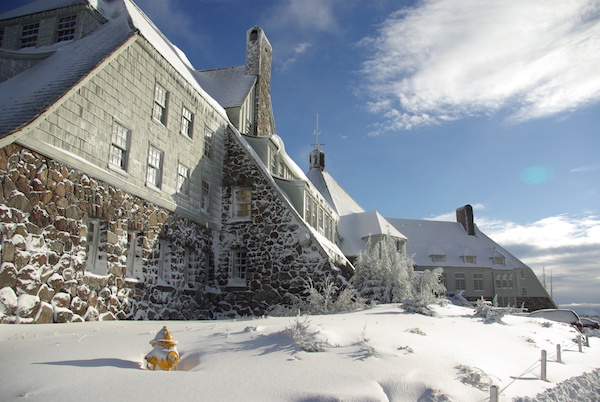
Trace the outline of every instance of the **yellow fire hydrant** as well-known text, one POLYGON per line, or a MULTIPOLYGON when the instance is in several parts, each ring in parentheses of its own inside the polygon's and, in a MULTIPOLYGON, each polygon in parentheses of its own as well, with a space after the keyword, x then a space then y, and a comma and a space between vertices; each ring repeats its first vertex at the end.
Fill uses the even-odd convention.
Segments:
POLYGON ((145 356, 148 368, 152 370, 156 370, 159 369, 167 371, 173 370, 179 361, 179 354, 176 347, 178 342, 173 340, 172 334, 165 325, 150 343, 153 347, 153 350, 145 356))

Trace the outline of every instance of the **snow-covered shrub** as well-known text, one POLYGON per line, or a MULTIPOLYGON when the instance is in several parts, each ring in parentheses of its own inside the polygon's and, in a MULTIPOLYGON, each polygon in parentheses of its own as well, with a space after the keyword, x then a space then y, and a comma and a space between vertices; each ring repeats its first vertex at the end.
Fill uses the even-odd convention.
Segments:
POLYGON ((331 277, 327 277, 323 282, 322 286, 316 286, 314 282, 310 279, 305 283, 305 290, 308 295, 304 300, 294 294, 292 303, 288 306, 278 305, 270 309, 269 316, 295 316, 299 314, 324 314, 355 311, 364 309, 366 305, 364 299, 358 296, 351 286, 347 286, 341 289, 331 277))
POLYGON ((385 238, 373 244, 369 236, 366 247, 366 251, 362 252, 358 257, 355 264, 355 273, 351 280, 352 283, 361 296, 372 302, 385 303, 395 303, 400 302, 412 295, 412 288, 411 279, 414 269, 410 259, 398 251, 395 243, 389 238, 385 238))
POLYGON ((319 335, 319 331, 311 328, 311 324, 306 316, 301 322, 300 317, 296 317, 296 319, 290 323, 290 326, 286 328, 285 332, 290 336, 301 350, 308 352, 320 352, 325 350, 326 342, 320 339, 319 335))
POLYGON ((433 317, 437 314, 435 312, 431 307, 431 303, 435 301, 427 295, 416 295, 415 297, 406 299, 402 302, 402 307, 405 311, 433 317))
POLYGON ((416 334, 423 336, 426 336, 426 333, 422 330, 419 328, 412 328, 407 330, 406 331, 406 332, 416 334))
POLYGON ((503 308, 501 309, 497 307, 497 303, 493 303, 491 304, 482 297, 476 302, 474 317, 482 317, 484 323, 488 324, 497 323, 504 325, 507 324, 501 320, 506 315, 512 311, 509 309, 503 308))
POLYGON ((366 335, 366 326, 367 328, 366 322, 361 333, 361 339, 355 344, 360 347, 361 351, 362 354, 364 358, 369 357, 378 357, 377 351, 375 349, 370 343, 369 344, 370 340, 366 335))
POLYGON ((491 379, 483 370, 463 365, 459 365, 454 367, 458 372, 459 378, 463 383, 467 384, 484 391, 489 390, 490 386, 493 385, 493 381, 491 379))

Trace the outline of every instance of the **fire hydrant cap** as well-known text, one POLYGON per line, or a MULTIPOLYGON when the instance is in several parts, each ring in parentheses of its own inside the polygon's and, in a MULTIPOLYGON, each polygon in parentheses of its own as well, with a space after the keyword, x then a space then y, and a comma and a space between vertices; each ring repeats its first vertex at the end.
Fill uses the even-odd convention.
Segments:
POLYGON ((166 326, 165 326, 160 330, 158 331, 155 337, 150 343, 157 343, 162 341, 162 342, 166 341, 171 344, 175 345, 179 342, 173 340, 173 336, 166 326))

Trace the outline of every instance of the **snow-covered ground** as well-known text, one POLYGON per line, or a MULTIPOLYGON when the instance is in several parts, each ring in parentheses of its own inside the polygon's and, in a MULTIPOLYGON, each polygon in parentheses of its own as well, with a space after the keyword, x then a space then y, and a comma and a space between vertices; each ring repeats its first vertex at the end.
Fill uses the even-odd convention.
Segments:
MULTIPOLYGON (((437 316, 431 317, 405 312, 397 305, 382 305, 371 309, 352 313, 291 318, 282 317, 213 321, 121 321, 31 325, 0 325, 0 400, 108 400, 299 401, 481 401, 489 397, 489 384, 497 385, 501 389, 500 401, 517 397, 532 397, 570 378, 591 372, 600 367, 600 337, 590 337, 590 344, 581 354, 575 341, 578 332, 564 324, 518 316, 507 316, 502 320, 507 324, 486 324, 468 308, 449 305, 435 308, 437 316), (181 360, 175 372, 148 371, 142 359, 152 348, 149 343, 164 324, 169 327, 178 343, 181 360), (543 348, 548 354, 547 381, 542 381, 539 361, 543 348), (557 344, 562 346, 562 363, 555 362, 557 344)), ((588 388, 598 389, 598 372, 584 377, 588 388)), ((581 387, 571 385, 566 391, 553 391, 567 397, 570 389, 581 387)))

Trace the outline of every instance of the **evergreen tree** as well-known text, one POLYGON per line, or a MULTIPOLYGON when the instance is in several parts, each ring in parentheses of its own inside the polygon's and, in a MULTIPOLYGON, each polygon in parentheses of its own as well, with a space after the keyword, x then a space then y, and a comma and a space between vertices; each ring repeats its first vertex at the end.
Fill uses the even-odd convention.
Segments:
POLYGON ((369 236, 365 251, 359 255, 355 264, 355 274, 351 281, 359 295, 368 300, 383 303, 395 303, 399 302, 412 295, 412 284, 413 268, 412 261, 397 250, 396 243, 390 238, 386 237, 374 244, 369 236))

